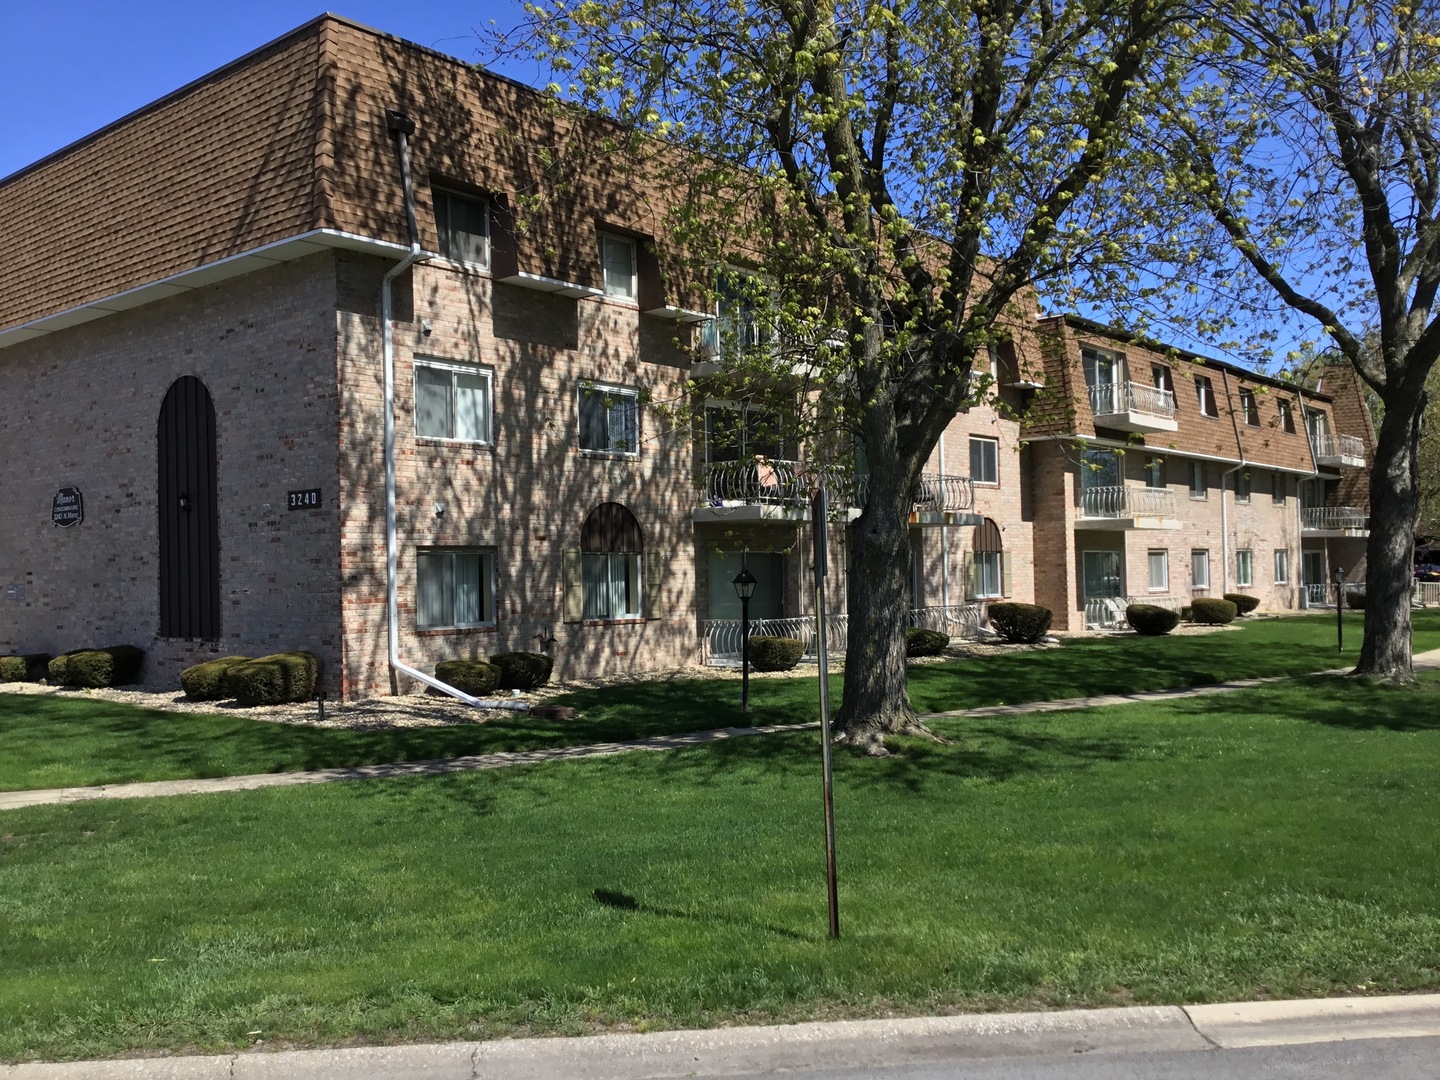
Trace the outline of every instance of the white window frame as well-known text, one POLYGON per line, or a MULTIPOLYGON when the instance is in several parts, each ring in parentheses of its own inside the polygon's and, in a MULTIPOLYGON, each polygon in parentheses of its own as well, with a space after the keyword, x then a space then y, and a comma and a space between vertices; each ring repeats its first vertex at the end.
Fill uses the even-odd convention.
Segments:
POLYGON ((437 232, 442 257, 459 264, 490 269, 493 250, 492 239, 493 212, 492 201, 489 197, 439 186, 433 189, 434 207, 437 232), (482 237, 484 252, 482 259, 462 258, 451 248, 450 235, 456 230, 443 226, 439 204, 442 199, 447 201, 444 220, 448 226, 453 213, 448 204, 448 200, 460 200, 480 206, 484 211, 485 231, 482 237))
POLYGON ((1274 584, 1288 584, 1288 549, 1274 549, 1273 556, 1274 584))
POLYGON ((1192 461, 1190 473, 1190 499, 1198 501, 1208 500, 1208 478, 1206 474, 1206 463, 1202 461, 1192 461), (1197 488, 1197 477, 1199 482, 1197 488))
POLYGON ((412 391, 412 425, 416 439, 449 442, 468 445, 493 445, 494 427, 494 374, 492 369, 471 364, 459 363, 426 356, 416 356, 413 360, 412 391), (421 368, 451 373, 449 403, 450 433, 446 435, 420 432, 419 381, 421 368), (478 438, 460 438, 455 435, 455 410, 457 391, 456 375, 465 375, 479 378, 485 382, 485 405, 482 436, 478 438))
POLYGON ((712 357, 721 357, 726 347, 725 335, 727 329, 736 336, 734 342, 741 350, 768 348, 775 340, 775 327, 763 324, 753 309, 748 312, 741 310, 729 316, 724 309, 727 299, 721 287, 722 278, 743 279, 747 282, 760 282, 773 288, 773 283, 759 271, 727 264, 717 270, 715 285, 716 295, 712 304, 712 317, 702 324, 701 335, 703 351, 712 357))
POLYGON ((1218 420, 1218 401, 1216 397, 1212 379, 1208 376, 1195 375, 1195 381, 1197 396, 1198 410, 1201 416, 1218 420))
MULTIPOLYGON (((998 438, 970 435, 969 440, 970 462, 970 477, 974 483, 995 487, 999 487, 998 450, 998 438), (988 478, 975 475, 975 451, 978 443, 984 448, 982 452, 982 459, 987 451, 989 456, 988 464, 991 466, 992 477, 988 478)), ((988 463, 982 460, 982 466, 988 463)))
POLYGON ((599 231, 597 234, 602 273, 602 285, 605 296, 630 301, 638 301, 638 242, 633 238, 606 231, 599 231), (612 285, 609 263, 607 256, 607 245, 622 245, 628 249, 630 266, 628 280, 623 289, 612 285))
POLYGON ((1243 418, 1246 425, 1256 427, 1261 426, 1259 403, 1256 391, 1251 388, 1242 388, 1239 392, 1243 418))
POLYGON ((1209 549, 1191 549, 1191 584, 1192 590, 1208 589, 1210 585, 1209 562, 1209 549))
POLYGON ((635 389, 594 382, 582 382, 577 391, 577 443, 584 454, 611 457, 638 457, 640 452, 640 411, 639 392, 635 389), (634 447, 627 448, 616 445, 614 434, 609 429, 611 406, 605 408, 607 447, 586 447, 583 442, 584 427, 582 413, 587 398, 592 400, 596 398, 623 399, 632 404, 634 413, 634 447))
POLYGON ((422 547, 416 549, 415 617, 416 628, 421 630, 486 628, 496 625, 496 561, 494 548, 460 547, 422 547), (422 621, 425 607, 422 597, 426 588, 425 576, 427 567, 440 568, 442 558, 450 562, 449 574, 452 585, 457 579, 454 559, 473 557, 479 559, 478 576, 479 587, 477 620, 456 619, 456 608, 460 599, 458 591, 452 592, 450 617, 448 621, 426 623, 422 621))
POLYGON ((1168 549, 1148 549, 1147 557, 1148 591, 1152 593, 1165 593, 1169 591, 1168 549), (1156 574, 1157 562, 1157 557, 1160 574, 1156 574), (1157 575, 1160 580, 1160 584, 1156 585, 1157 575))
POLYGON ((644 619, 644 552, 585 552, 581 554, 582 570, 582 586, 584 599, 583 618, 585 622, 609 622, 644 619), (627 572, 633 579, 633 597, 628 605, 625 600, 627 589, 627 572))
POLYGON ((1236 549, 1236 587, 1253 587, 1253 550, 1248 548, 1236 549))
POLYGON ((972 551, 972 558, 974 589, 974 599, 995 599, 1003 596, 1004 551, 972 551))

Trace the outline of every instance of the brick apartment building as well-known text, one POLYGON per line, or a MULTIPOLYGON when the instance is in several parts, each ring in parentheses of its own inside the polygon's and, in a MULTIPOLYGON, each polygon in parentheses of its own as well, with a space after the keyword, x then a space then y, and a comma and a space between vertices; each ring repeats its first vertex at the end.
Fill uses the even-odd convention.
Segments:
MULTIPOLYGON (((0 492, 0 652, 66 649, 125 641, 147 648, 147 682, 173 684, 181 667, 212 655, 307 647, 324 659, 328 692, 348 698, 416 685, 391 669, 386 471, 386 357, 393 373, 395 647, 401 662, 424 672, 445 657, 545 649, 567 675, 662 668, 733 653, 738 605, 730 583, 743 558, 760 580, 751 614, 803 635, 812 607, 803 449, 767 437, 766 400, 717 396, 697 403, 699 438, 670 433, 641 401, 643 388, 682 381, 705 362, 707 337, 744 316, 708 300, 657 244, 664 194, 641 188, 622 162, 599 161, 562 195, 548 193, 544 148, 577 131, 530 89, 328 14, 0 182, 0 408, 9 465, 0 492), (398 145, 406 145, 421 259, 395 273, 413 255, 398 145), (540 207, 514 228, 521 195, 540 207)), ((1364 461, 1374 437, 1355 382, 1336 370, 1315 393, 1211 361, 1147 347, 1071 317, 1026 324, 993 360, 994 401, 958 414, 936 451, 913 508, 914 621, 958 630, 977 623, 985 600, 1006 596, 1050 605, 1060 629, 1107 621, 1119 596, 1183 599, 1242 587, 1273 608, 1301 607, 1336 562, 1363 574, 1364 461)), ((844 526, 832 526, 832 604, 844 597, 844 526)))

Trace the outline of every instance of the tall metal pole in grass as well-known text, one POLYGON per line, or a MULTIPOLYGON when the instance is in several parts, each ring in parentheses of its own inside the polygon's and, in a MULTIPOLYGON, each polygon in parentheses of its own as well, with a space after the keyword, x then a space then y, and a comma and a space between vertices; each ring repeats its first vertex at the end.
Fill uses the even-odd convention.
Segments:
POLYGON ((812 503, 812 522, 816 600, 816 642, 819 678, 820 721, 822 737, 823 797, 829 918, 829 937, 839 939, 838 900, 830 723, 830 708, 828 688, 828 653, 826 635, 826 602, 828 497, 822 483, 812 503))
POLYGON ((1334 579, 1336 587, 1337 633, 1337 653, 1343 653, 1343 640, 1344 572, 1343 568, 1337 566, 1334 572, 1334 579))

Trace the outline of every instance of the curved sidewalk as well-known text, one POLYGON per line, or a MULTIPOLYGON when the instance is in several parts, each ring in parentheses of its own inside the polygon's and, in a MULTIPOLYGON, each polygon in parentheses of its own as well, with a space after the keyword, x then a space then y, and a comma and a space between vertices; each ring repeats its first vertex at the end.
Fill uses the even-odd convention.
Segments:
MULTIPOLYGON (((818 721, 800 724, 751 727, 728 727, 635 740, 353 767, 94 786, 0 792, 0 811, 103 799, 123 799, 205 794, 346 781, 428 776, 621 754, 637 751, 669 751, 731 739, 818 728, 818 721)), ((1175 700, 1236 691, 1288 680, 1292 676, 1277 676, 1161 691, 1101 695, 921 714, 921 718, 978 718, 1067 711, 1133 703, 1175 700)), ((1413 657, 1415 671, 1440 670, 1440 648, 1413 657)), ((1341 674, 1350 669, 1334 669, 1317 674, 1341 674)))

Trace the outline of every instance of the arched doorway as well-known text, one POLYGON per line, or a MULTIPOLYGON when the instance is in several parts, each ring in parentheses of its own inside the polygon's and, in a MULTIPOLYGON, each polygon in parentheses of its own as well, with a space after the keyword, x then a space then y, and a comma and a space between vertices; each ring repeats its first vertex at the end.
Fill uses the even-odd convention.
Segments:
POLYGON ((157 428, 159 557, 159 637, 212 639, 221 636, 220 604, 216 429, 214 402, 203 381, 187 375, 172 383, 161 406, 157 428))

